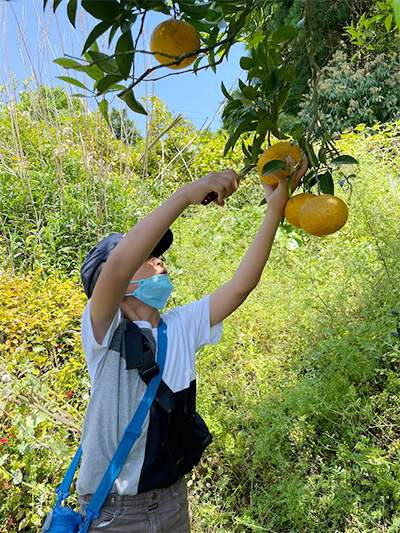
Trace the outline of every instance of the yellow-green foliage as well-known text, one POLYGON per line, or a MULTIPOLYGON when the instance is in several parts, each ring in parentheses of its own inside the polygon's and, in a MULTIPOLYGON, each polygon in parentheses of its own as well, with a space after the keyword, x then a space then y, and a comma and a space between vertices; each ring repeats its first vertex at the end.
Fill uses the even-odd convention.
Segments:
MULTIPOLYGON (((398 429, 400 385, 399 314, 400 260, 400 205, 398 124, 347 132, 338 142, 339 147, 360 161, 359 167, 341 167, 350 177, 351 189, 340 188, 341 172, 335 172, 335 193, 349 203, 349 221, 339 232, 321 239, 284 225, 279 228, 273 251, 260 283, 240 308, 225 321, 223 337, 218 346, 205 348, 198 357, 198 406, 214 435, 214 441, 189 479, 195 533, 259 531, 296 532, 396 533, 400 528, 400 434, 398 429)), ((19 187, 12 188, 9 160, 0 175, 3 220, 9 230, 2 240, 3 260, 7 262, 9 249, 14 251, 10 267, 1 273, 0 392, 2 431, 0 438, 0 531, 12 533, 16 531, 37 532, 44 515, 54 502, 53 491, 58 485, 77 446, 90 385, 79 340, 80 317, 86 301, 77 276, 66 277, 66 272, 77 271, 79 259, 106 230, 126 229, 171 193, 189 175, 158 175, 163 155, 173 159, 173 151, 180 141, 173 133, 164 144, 156 144, 148 162, 153 179, 107 177, 105 190, 97 180, 89 182, 108 209, 97 217, 85 202, 86 181, 71 172, 69 186, 58 195, 49 196, 36 226, 34 209, 28 214, 22 200, 31 198, 25 173, 19 187), (46 263, 46 270, 15 274, 19 255, 46 263)), ((170 305, 181 305, 210 292, 232 276, 266 212, 258 179, 247 177, 223 210, 213 205, 193 207, 174 223, 175 244, 167 254, 167 265, 175 286, 170 305)), ((222 165, 220 157, 223 135, 204 137, 203 155, 189 167, 194 176, 222 165)), ((45 171, 35 183, 36 204, 54 185, 45 171)), ((183 126, 179 133, 190 136, 193 132, 183 126)), ((233 155, 232 164, 236 169, 240 162, 233 155)))
MULTIPOLYGON (((278 229, 278 238, 260 283, 244 304, 225 322, 223 338, 217 346, 206 348, 198 358, 199 407, 216 436, 207 458, 191 476, 190 483, 196 532, 230 531, 319 532, 398 532, 400 520, 399 495, 400 436, 398 428, 400 385, 398 374, 400 367, 399 333, 400 239, 400 201, 398 129, 397 124, 368 131, 348 133, 340 140, 340 147, 361 161, 358 167, 341 167, 350 178, 352 189, 342 190, 338 182, 344 177, 338 171, 335 176, 335 193, 349 204, 349 220, 342 230, 324 238, 311 237, 299 230, 292 234, 285 225, 278 229)), ((233 199, 223 211, 216 208, 198 210, 196 223, 185 219, 180 225, 181 243, 187 288, 179 293, 179 302, 212 290, 229 278, 251 240, 263 216, 264 208, 258 206, 261 196, 248 195, 249 201, 238 209, 233 199)))
POLYGON ((62 470, 79 438, 85 405, 88 399, 89 383, 85 371, 80 339, 80 319, 86 299, 76 280, 53 277, 44 277, 40 271, 21 278, 2 272, 0 277, 2 286, 0 293, 0 405, 1 412, 0 455, 0 531, 12 531, 17 530, 37 531, 52 496, 51 491, 61 479, 62 470), (35 501, 35 505, 31 507, 29 501, 35 501))
POLYGON ((74 376, 81 367, 80 320, 86 298, 83 293, 77 286, 76 280, 64 279, 53 277, 42 278, 39 270, 21 278, 11 276, 5 272, 1 273, 2 290, 0 294, 0 348, 3 363, 10 364, 12 368, 25 367, 29 362, 34 368, 33 375, 46 375, 46 380, 53 386, 62 383, 65 387, 67 378, 72 389, 76 388, 77 382, 74 376))

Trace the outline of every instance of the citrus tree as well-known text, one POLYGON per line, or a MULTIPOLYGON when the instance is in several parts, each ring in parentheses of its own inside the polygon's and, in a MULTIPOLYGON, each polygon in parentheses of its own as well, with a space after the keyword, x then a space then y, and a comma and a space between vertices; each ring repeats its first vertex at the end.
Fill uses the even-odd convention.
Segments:
MULTIPOLYGON (((356 164, 356 159, 338 152, 329 129, 325 126, 318 96, 318 86, 321 70, 316 53, 318 38, 318 22, 321 18, 320 2, 313 0, 298 0, 289 3, 295 10, 288 15, 288 3, 271 0, 175 0, 104 0, 100 2, 81 0, 81 8, 96 19, 96 24, 86 39, 80 58, 65 57, 55 60, 59 65, 77 72, 84 72, 92 81, 92 87, 87 87, 78 79, 64 75, 62 79, 88 91, 96 97, 105 119, 109 121, 107 94, 116 93, 134 112, 146 114, 146 108, 135 98, 135 88, 151 75, 155 80, 181 72, 215 69, 226 59, 233 44, 243 42, 247 46, 239 65, 246 74, 239 81, 239 89, 230 95, 222 82, 221 90, 225 98, 223 121, 230 134, 224 149, 224 156, 240 141, 245 165, 249 168, 256 165, 266 142, 270 147, 272 138, 282 141, 289 138, 298 144, 307 156, 310 170, 303 180, 303 188, 307 191, 316 186, 319 192, 334 194, 333 168, 346 164, 356 164), (293 126, 284 120, 286 109, 304 97, 296 92, 299 87, 299 64, 307 64, 310 99, 309 120, 293 126), (151 11, 161 12, 169 18, 154 29, 150 42, 150 50, 140 50, 139 43, 146 15, 151 11), (141 72, 137 59, 140 54, 152 54, 159 63, 141 72), (103 36, 107 37, 108 53, 99 50, 97 42, 103 36)), ((373 19, 375 3, 360 0, 341 22, 335 19, 335 28, 329 33, 333 52, 346 29, 355 47, 354 27, 364 28, 366 19, 372 21, 368 27, 383 25, 391 33, 396 26, 393 10, 397 5, 397 0, 378 2, 381 14, 373 19)), ((258 172, 262 178, 287 166, 285 160, 270 160, 258 172)), ((75 26, 78 9, 78 0, 68 0, 66 4, 69 21, 75 26)), ((64 0, 53 0, 53 7, 55 11, 64 0)), ((338 6, 344 7, 348 2, 338 0, 338 6)), ((343 175, 344 182, 349 179, 343 175)))

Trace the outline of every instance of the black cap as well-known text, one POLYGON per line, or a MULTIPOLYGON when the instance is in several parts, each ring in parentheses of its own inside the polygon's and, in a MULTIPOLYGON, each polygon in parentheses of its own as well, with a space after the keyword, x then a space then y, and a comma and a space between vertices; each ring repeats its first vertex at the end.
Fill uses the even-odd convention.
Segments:
MULTIPOLYGON (((86 295, 90 298, 92 290, 90 288, 93 275, 100 264, 106 261, 111 252, 124 236, 124 233, 114 233, 109 235, 97 243, 88 253, 81 267, 81 278, 86 295)), ((155 247, 151 255, 158 258, 161 255, 171 246, 173 239, 172 231, 169 228, 155 247)))

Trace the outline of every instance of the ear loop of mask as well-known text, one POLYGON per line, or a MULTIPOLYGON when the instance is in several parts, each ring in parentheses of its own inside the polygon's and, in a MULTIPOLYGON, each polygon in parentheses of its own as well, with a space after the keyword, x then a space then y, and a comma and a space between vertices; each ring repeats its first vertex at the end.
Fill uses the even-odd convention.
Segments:
MULTIPOLYGON (((137 289, 137 288, 131 293, 126 293, 125 296, 134 296, 134 294, 137 289)), ((135 283, 139 284, 141 283, 139 282, 143 280, 136 280, 138 281, 130 281, 129 284, 131 284, 135 283)))

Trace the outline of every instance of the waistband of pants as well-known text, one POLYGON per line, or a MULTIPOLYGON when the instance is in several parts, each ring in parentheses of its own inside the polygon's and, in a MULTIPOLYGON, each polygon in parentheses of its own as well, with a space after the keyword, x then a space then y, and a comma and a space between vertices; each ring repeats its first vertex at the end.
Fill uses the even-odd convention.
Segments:
MULTIPOLYGON (((114 493, 109 494, 104 503, 103 507, 107 506, 116 508, 121 507, 129 507, 141 504, 151 503, 164 498, 169 498, 181 492, 185 495, 186 493, 186 482, 184 478, 182 478, 166 488, 159 489, 155 489, 134 495, 121 495, 114 493)), ((93 494, 79 495, 79 502, 86 505, 90 503, 91 499, 93 498, 93 494)))

